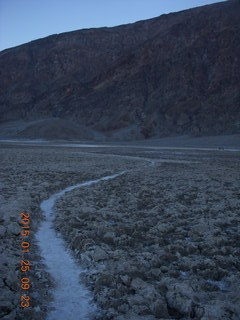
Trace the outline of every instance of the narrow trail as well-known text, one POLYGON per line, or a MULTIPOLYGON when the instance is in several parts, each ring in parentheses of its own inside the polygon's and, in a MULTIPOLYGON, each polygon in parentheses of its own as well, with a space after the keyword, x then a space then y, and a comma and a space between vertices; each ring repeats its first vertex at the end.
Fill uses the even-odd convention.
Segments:
POLYGON ((70 186, 61 191, 54 194, 42 202, 40 206, 44 214, 45 218, 37 232, 36 235, 41 254, 47 267, 49 273, 55 281, 56 287, 53 291, 54 299, 50 306, 50 311, 47 317, 47 320, 88 320, 93 319, 94 315, 98 314, 99 312, 92 301, 92 297, 88 289, 80 283, 79 274, 84 271, 75 261, 71 253, 67 250, 63 239, 57 235, 53 225, 54 215, 54 208, 56 201, 66 193, 75 189, 90 186, 98 183, 102 181, 111 180, 123 175, 126 171, 124 171, 117 174, 103 177, 99 179, 89 181, 70 186))
MULTIPOLYGON (((100 312, 94 304, 91 293, 80 281, 80 274, 85 270, 78 265, 69 250, 67 249, 63 239, 56 232, 54 228, 53 221, 55 216, 54 207, 57 201, 66 193, 76 189, 93 185, 105 181, 114 179, 128 172, 139 170, 138 168, 126 170, 119 173, 102 177, 98 179, 80 183, 66 188, 52 195, 46 200, 42 201, 40 207, 46 219, 42 223, 36 234, 36 238, 40 249, 41 255, 44 260, 48 270, 55 282, 56 286, 53 290, 53 300, 50 305, 50 311, 47 317, 47 320, 64 320, 68 319, 75 320, 91 320, 100 312)), ((147 166, 152 167, 158 162, 169 162, 169 160, 164 160, 164 161, 139 157, 123 156, 116 155, 115 156, 145 161, 148 163, 143 164, 143 167, 147 166)), ((179 162, 177 161, 170 161, 171 162, 179 162)))

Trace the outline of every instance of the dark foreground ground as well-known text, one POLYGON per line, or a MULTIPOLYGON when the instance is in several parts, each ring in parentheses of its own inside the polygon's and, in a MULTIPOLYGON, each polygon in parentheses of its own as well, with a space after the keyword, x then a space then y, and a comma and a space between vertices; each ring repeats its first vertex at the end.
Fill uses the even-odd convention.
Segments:
POLYGON ((126 170, 125 174, 116 179, 67 193, 57 204, 55 227, 63 236, 79 263, 88 269, 81 279, 91 290, 97 304, 103 311, 103 319, 125 320, 123 319, 218 319, 235 320, 240 319, 240 260, 239 256, 240 184, 240 153, 223 150, 191 150, 147 148, 142 145, 135 147, 103 147, 81 148, 1 144, 1 214, 0 218, 1 256, 1 289, 0 318, 12 320, 28 319, 45 320, 51 295, 53 283, 40 256, 34 237, 42 217, 39 207, 41 201, 47 198, 53 193, 73 184, 126 170), (18 306, 22 292, 20 288, 20 264, 21 256, 19 230, 19 219, 21 210, 29 210, 31 214, 31 252, 29 256, 32 266, 29 276, 32 286, 29 292, 32 306, 23 312, 18 306))

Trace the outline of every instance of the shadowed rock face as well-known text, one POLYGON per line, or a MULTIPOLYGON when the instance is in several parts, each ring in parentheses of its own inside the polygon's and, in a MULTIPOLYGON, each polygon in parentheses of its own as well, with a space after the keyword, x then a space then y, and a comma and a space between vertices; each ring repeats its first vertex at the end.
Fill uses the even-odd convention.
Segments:
POLYGON ((56 117, 70 120, 117 139, 136 138, 188 133, 196 135, 239 132, 240 124, 240 2, 235 0, 166 15, 128 25, 111 28, 88 29, 55 35, 0 52, 0 106, 1 122, 16 120, 32 120, 56 117))

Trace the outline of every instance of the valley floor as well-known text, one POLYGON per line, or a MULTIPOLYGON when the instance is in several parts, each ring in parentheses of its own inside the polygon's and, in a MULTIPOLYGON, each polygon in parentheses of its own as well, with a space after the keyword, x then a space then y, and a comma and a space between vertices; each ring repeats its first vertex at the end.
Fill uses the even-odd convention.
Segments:
POLYGON ((148 148, 142 144, 134 148, 130 146, 106 147, 86 147, 23 145, 3 143, 1 147, 1 223, 0 227, 1 249, 0 267, 2 271, 0 311, 0 318, 14 320, 27 319, 42 320, 46 318, 54 287, 53 279, 46 269, 40 254, 35 235, 43 218, 39 204, 54 193, 74 184, 125 171, 126 173, 112 180, 105 181, 66 193, 57 203, 54 224, 56 230, 61 234, 76 260, 86 270, 81 275, 81 281, 91 290, 95 303, 102 311, 101 319, 108 320, 169 319, 236 320, 240 318, 240 260, 239 256, 240 188, 240 152, 232 152, 224 150, 172 149, 148 148), (29 294, 31 301, 31 307, 22 311, 19 306, 22 293, 19 282, 22 275, 20 268, 21 255, 19 229, 20 214, 22 210, 31 212, 31 222, 30 253, 31 269, 29 276, 32 285, 29 294))

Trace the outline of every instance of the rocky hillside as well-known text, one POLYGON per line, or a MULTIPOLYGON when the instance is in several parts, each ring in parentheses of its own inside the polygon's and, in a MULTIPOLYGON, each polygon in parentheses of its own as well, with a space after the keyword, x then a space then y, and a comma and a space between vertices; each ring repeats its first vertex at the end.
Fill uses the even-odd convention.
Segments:
MULTIPOLYGON (((64 123, 74 123, 79 128, 86 128, 115 139, 131 139, 182 134, 202 135, 207 134, 238 133, 240 128, 240 1, 231 0, 225 2, 161 16, 156 18, 131 24, 110 28, 88 29, 54 35, 0 52, 0 124, 19 121, 29 122, 41 120, 41 133, 46 118, 48 127, 47 132, 51 132, 51 118, 56 127, 55 118, 64 120, 59 122, 64 127, 64 123)), ((26 129, 29 138, 32 130, 26 129)))

